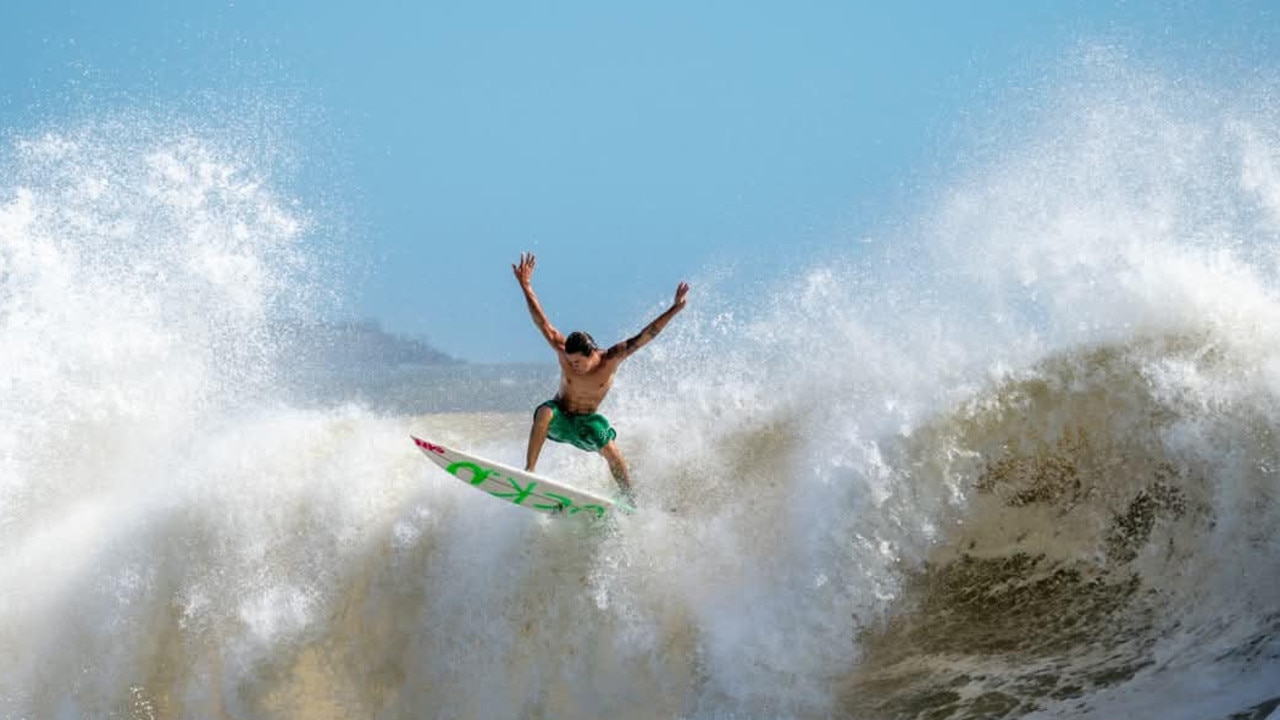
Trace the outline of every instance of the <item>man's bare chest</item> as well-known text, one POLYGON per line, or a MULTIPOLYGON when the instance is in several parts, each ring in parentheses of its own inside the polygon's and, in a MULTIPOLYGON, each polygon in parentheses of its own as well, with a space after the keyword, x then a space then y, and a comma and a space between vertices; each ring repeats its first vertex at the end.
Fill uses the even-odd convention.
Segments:
POLYGON ((597 395, 601 396, 608 391, 612 383, 613 373, 593 373, 579 376, 567 375, 563 377, 562 387, 566 390, 575 395, 593 396, 597 395))

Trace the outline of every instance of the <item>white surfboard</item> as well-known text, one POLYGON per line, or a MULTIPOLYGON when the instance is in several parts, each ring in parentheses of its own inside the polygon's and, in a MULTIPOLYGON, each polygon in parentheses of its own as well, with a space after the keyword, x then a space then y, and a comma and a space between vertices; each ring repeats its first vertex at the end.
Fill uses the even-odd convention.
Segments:
POLYGON ((492 496, 522 507, 551 514, 582 515, 595 519, 606 518, 617 512, 630 512, 631 510, 599 495, 571 487, 560 482, 415 437, 410 436, 419 449, 433 462, 466 484, 481 490, 492 496))

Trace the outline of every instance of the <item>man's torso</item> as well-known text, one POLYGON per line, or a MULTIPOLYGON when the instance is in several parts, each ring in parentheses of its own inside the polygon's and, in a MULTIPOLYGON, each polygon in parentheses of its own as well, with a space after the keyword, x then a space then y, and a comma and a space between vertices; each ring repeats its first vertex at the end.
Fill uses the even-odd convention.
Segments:
POLYGON ((574 414, 586 414, 595 412, 610 389, 621 360, 602 357, 599 363, 589 372, 581 374, 574 373, 562 353, 560 354, 561 376, 560 388, 556 399, 564 411, 574 414))

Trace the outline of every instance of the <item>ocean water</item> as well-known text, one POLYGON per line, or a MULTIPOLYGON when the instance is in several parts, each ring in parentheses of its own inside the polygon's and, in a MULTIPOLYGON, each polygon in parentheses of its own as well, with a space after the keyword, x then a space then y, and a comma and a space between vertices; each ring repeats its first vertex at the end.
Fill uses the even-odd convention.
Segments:
MULTIPOLYGON (((294 382, 289 345, 273 331, 273 320, 324 314, 328 256, 313 243, 324 231, 273 182, 267 152, 187 121, 93 118, 7 138, 0 152, 0 718, 1188 718, 1266 717, 1280 694, 1280 127, 1271 87, 1203 87, 1103 62, 1052 93, 1012 130, 935 181, 911 217, 886 219, 874 236, 834 240, 827 254, 752 304, 737 302, 727 280, 698 282, 698 301, 624 370, 607 405, 639 484, 643 511, 607 527, 544 517, 485 498, 425 463, 407 439, 410 432, 518 463, 532 400, 555 389, 542 370, 460 367, 342 379, 294 382)), ((549 445, 540 469, 599 491, 610 488, 603 460, 549 445)))

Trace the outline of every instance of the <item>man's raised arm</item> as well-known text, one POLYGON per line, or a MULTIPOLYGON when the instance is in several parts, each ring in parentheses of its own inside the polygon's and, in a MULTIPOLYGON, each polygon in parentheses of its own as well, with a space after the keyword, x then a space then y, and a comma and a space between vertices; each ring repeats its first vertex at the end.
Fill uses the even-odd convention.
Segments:
POLYGON ((532 288, 531 280, 536 261, 535 256, 531 253, 522 253, 519 264, 511 266, 524 294, 529 311, 535 325, 554 349, 563 350, 565 338, 550 322, 542 308, 532 288))
POLYGON ((683 310, 687 302, 686 298, 689 288, 688 283, 682 282, 678 285, 672 306, 664 312, 636 335, 609 348, 605 354, 608 358, 626 357, 638 350, 659 334, 676 314, 683 310))

